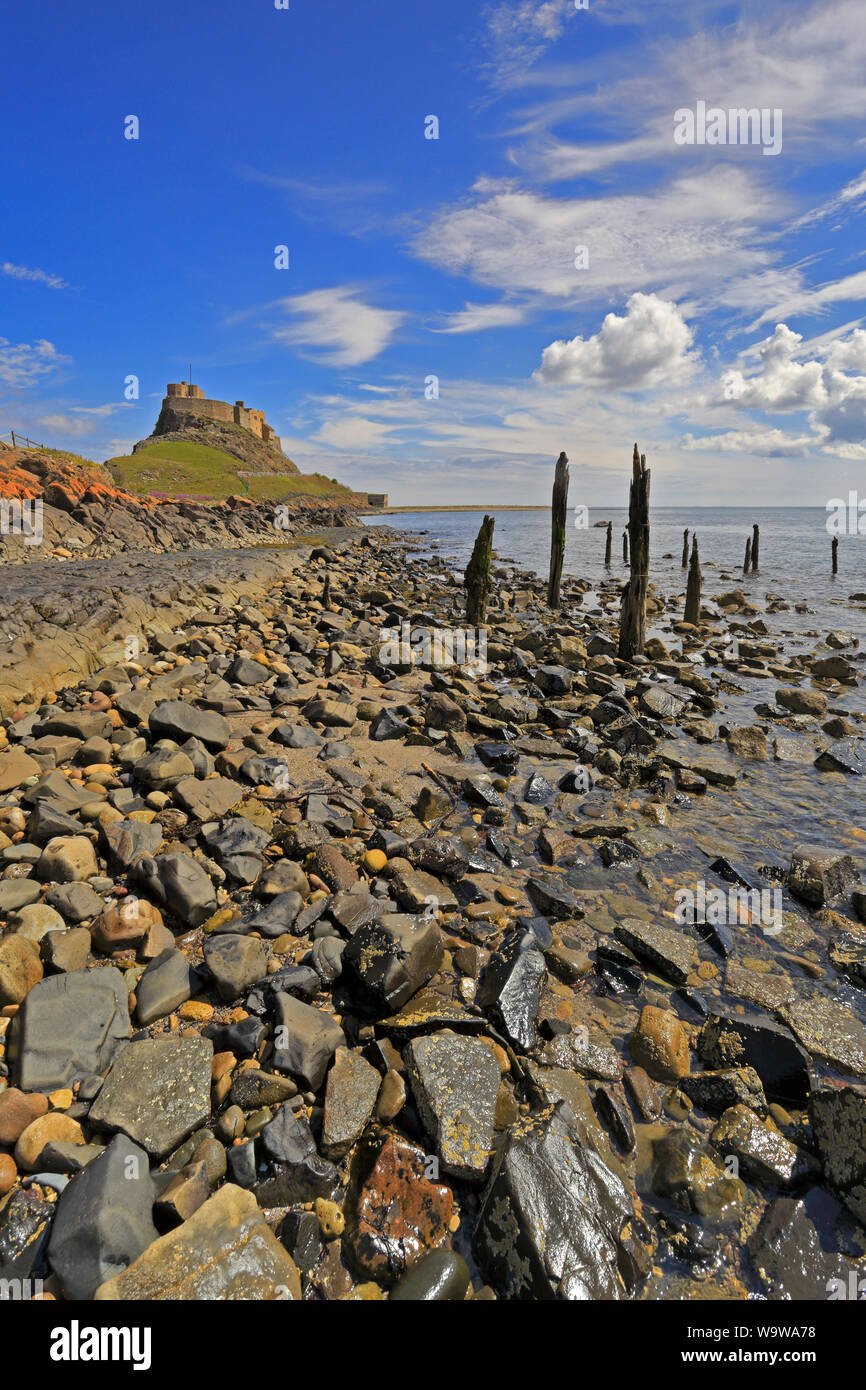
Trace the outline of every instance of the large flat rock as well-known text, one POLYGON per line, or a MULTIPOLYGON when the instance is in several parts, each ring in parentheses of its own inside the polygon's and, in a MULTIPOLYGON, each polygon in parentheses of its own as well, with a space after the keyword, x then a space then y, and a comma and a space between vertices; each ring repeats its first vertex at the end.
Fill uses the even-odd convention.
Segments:
POLYGON ((198 1037, 172 1038, 168 1037, 131 1042, 120 1051, 90 1112, 90 1121, 99 1128, 122 1131, 154 1156, 163 1157, 209 1118, 212 1048, 211 1040, 198 1037))

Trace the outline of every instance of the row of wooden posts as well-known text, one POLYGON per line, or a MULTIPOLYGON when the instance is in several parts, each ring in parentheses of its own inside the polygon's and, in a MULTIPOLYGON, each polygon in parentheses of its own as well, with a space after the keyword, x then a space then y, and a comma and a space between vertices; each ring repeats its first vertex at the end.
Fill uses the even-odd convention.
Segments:
MULTIPOLYGON (((644 650, 646 638, 646 605, 649 567, 650 526, 649 519, 650 472, 646 465, 646 458, 634 444, 628 523, 622 539, 623 563, 629 565, 629 578, 622 592, 618 652, 620 658, 627 661, 644 650)), ((553 487, 551 548, 547 595, 548 607, 560 608, 560 591, 565 549, 569 472, 567 455, 563 452, 557 461, 553 487)), ((489 594, 494 518, 485 514, 465 575, 467 622, 476 626, 483 623, 489 594)), ((697 535, 693 532, 689 551, 689 532, 686 528, 683 537, 682 567, 688 570, 684 615, 684 621, 696 625, 700 619, 702 578, 697 535)), ((755 523, 751 535, 747 540, 742 573, 757 572, 759 567, 760 527, 755 523)), ((610 566, 612 553, 612 522, 607 523, 604 565, 610 566)), ((838 573, 838 537, 832 539, 832 574, 838 573)))

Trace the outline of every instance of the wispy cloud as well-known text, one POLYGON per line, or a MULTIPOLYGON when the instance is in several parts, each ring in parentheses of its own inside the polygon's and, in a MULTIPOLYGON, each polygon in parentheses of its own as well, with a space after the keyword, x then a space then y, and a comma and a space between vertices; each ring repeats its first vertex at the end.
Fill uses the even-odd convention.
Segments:
POLYGON ((17 265, 7 261, 0 264, 0 273, 11 278, 42 284, 53 289, 63 290, 69 286, 61 277, 38 268, 33 268, 17 265))
POLYGON ((0 383, 12 389, 23 389, 33 387, 48 373, 68 363, 70 359, 59 353, 50 341, 38 338, 32 345, 25 343, 14 344, 4 338, 0 338, 0 383))
POLYGON ((293 348, 313 350, 305 354, 334 366, 350 366, 359 365, 376 357, 386 348, 406 316, 401 312, 379 308, 364 302, 359 289, 351 286, 338 286, 280 300, 279 307, 292 322, 274 327, 271 332, 275 340, 293 348))

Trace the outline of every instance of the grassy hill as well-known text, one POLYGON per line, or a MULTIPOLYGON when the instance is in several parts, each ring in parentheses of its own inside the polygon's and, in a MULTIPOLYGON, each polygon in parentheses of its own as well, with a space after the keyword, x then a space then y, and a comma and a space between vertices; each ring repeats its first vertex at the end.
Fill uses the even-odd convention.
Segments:
POLYGON ((221 500, 233 494, 245 495, 257 500, 277 501, 302 496, 350 500, 353 495, 350 489, 319 474, 305 475, 294 472, 269 472, 251 471, 245 462, 212 446, 186 441, 155 439, 153 443, 137 449, 133 454, 110 459, 103 465, 118 487, 137 495, 152 494, 201 500, 221 500))

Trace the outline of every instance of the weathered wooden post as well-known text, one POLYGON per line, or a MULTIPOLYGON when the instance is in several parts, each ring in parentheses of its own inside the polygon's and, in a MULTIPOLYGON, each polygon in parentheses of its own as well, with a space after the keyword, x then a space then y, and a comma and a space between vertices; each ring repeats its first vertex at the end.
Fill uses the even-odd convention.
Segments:
POLYGON ((624 529, 622 539, 622 553, 623 563, 627 565, 629 560, 628 545, 628 532, 624 529))
POLYGON ((697 536, 693 535, 691 557, 687 585, 684 615, 684 621, 697 626, 700 619, 700 610, 702 577, 700 567, 697 536))
POLYGON ((745 556, 743 568, 743 573, 746 574, 750 571, 751 561, 752 542, 751 537, 747 537, 745 556))
POLYGON ((607 568, 611 565, 612 553, 612 522, 609 522, 607 526, 606 538, 605 557, 604 563, 607 568))
POLYGON ((547 601, 550 608, 558 608, 560 604, 560 588, 565 549, 566 531, 567 500, 569 480, 568 458, 562 451, 556 465, 552 499, 552 526, 550 564, 547 601))
POLYGON ((689 545, 688 541, 689 535, 689 531, 687 527, 683 534, 683 546, 681 562, 681 567, 685 569, 689 564, 689 545))
POLYGON ((756 522, 753 527, 751 566, 753 572, 758 571, 759 561, 759 547, 760 535, 759 526, 756 522))
POLYGON ((646 637, 646 602, 648 578, 650 529, 649 515, 650 472, 646 467, 645 456, 640 454, 636 443, 633 458, 633 475, 630 488, 629 519, 628 524, 631 574, 622 594, 618 654, 621 659, 630 661, 634 655, 643 653, 646 637))
POLYGON ((466 622, 473 626, 480 626, 484 623, 490 586, 490 573, 492 554, 492 542, 495 519, 486 513, 474 544, 472 556, 465 570, 464 580, 466 591, 466 622))
POLYGON ((331 575, 329 569, 325 575, 323 586, 321 600, 323 605, 327 610, 331 601, 331 575))
POLYGON ((838 537, 833 537, 832 542, 832 572, 834 575, 838 573, 838 537))

